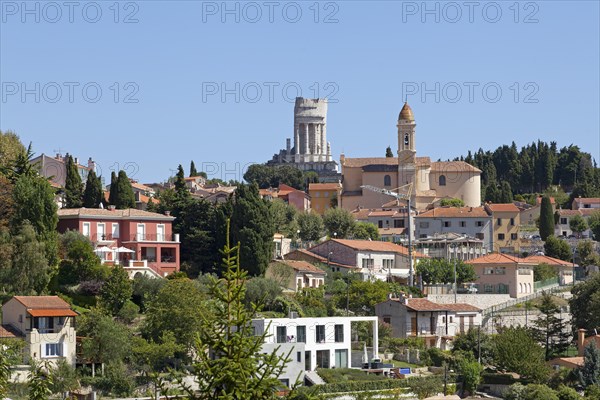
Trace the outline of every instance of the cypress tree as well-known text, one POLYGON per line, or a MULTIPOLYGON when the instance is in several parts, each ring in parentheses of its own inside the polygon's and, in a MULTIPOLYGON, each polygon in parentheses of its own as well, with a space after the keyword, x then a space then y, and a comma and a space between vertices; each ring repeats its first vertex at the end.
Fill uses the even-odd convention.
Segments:
POLYGON ((190 166, 190 177, 198 176, 198 173, 196 169, 194 161, 192 159, 190 166))
POLYGON ((545 241, 549 236, 554 234, 554 217, 551 203, 550 199, 547 195, 543 197, 541 203, 539 223, 539 230, 541 239, 545 241))
POLYGON ((510 203, 513 201, 513 197, 512 190, 510 185, 507 181, 503 181, 501 185, 500 192, 500 203, 510 203))
POLYGON ((394 156, 392 150, 390 146, 389 145, 386 149, 386 157, 389 158, 390 158, 394 156))
POLYGON ((115 204, 116 208, 119 209, 135 208, 135 198, 131 184, 131 183, 124 170, 120 170, 118 175, 116 185, 117 190, 115 196, 116 197, 115 204))
POLYGON ((111 173, 111 180, 109 196, 109 204, 112 205, 116 205, 117 197, 117 176, 114 170, 111 173))
POLYGON ((100 204, 103 200, 103 190, 100 177, 98 177, 94 171, 91 171, 88 176, 83 197, 83 206, 87 208, 98 208, 100 204))
POLYGON ((250 185, 239 185, 236 191, 231 221, 231 231, 234 242, 240 242, 240 252, 241 256, 245 261, 249 274, 253 276, 258 276, 263 274, 272 258, 273 254, 273 242, 274 228, 270 220, 268 203, 259 196, 258 186, 254 183, 250 185))
POLYGON ((79 174, 76 166, 71 155, 67 156, 66 165, 65 194, 65 200, 67 208, 78 208, 82 206, 83 190, 83 186, 81 178, 79 174))

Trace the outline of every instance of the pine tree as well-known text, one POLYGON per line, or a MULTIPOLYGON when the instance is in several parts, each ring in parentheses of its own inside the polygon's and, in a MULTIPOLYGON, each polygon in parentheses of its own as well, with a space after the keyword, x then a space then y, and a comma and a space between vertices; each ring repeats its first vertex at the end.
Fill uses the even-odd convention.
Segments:
POLYGON ((223 261, 223 278, 219 279, 211 277, 209 295, 216 303, 213 316, 204 319, 204 329, 200 330, 195 346, 195 353, 199 361, 193 367, 200 388, 196 391, 186 388, 191 399, 274 399, 276 390, 282 386, 278 378, 289 361, 289 355, 279 355, 276 350, 270 353, 265 353, 261 350, 268 332, 254 335, 252 321, 260 310, 259 305, 253 305, 249 312, 246 306, 245 301, 247 272, 240 267, 240 245, 231 248, 228 240, 221 253, 223 261))
POLYGON ((158 212, 158 206, 154 202, 152 197, 150 197, 146 206, 146 211, 151 212, 158 212))
POLYGON ((600 385, 600 350, 596 346, 594 341, 591 341, 590 344, 585 347, 584 352, 584 362, 583 366, 579 369, 579 376, 581 384, 585 387, 593 385, 600 385))
POLYGON ((68 154, 66 162, 65 194, 66 208, 78 208, 82 206, 83 188, 81 177, 78 172, 77 166, 74 162, 72 156, 68 154))
MULTIPOLYGON (((119 209, 135 208, 135 196, 132 188, 131 183, 124 170, 120 170, 118 175, 116 185, 115 202, 114 204, 118 210, 119 209)), ((112 192, 112 185, 111 190, 112 192)))
POLYGON ((540 235, 542 240, 545 241, 549 236, 554 234, 554 217, 551 202, 549 196, 543 196, 541 203, 540 209, 539 228, 540 235))
POLYGON ((194 161, 192 159, 190 166, 190 175, 188 176, 193 177, 198 176, 198 171, 196 169, 194 161))
POLYGON ((111 181, 109 195, 109 199, 108 201, 110 205, 116 205, 117 195, 117 176, 114 170, 111 173, 111 181))
POLYGON ((384 155, 388 158, 394 157, 392 150, 390 146, 389 145, 386 149, 386 155, 384 155))
POLYGON ((87 208, 98 208, 104 199, 104 194, 101 182, 101 178, 97 176, 93 169, 89 174, 87 179, 83 196, 83 206, 87 208))
POLYGON ((546 349, 545 358, 548 360, 561 355, 568 349, 570 342, 570 335, 566 328, 566 323, 555 314, 560 314, 560 307, 555 303, 550 294, 544 293, 541 303, 538 307, 541 314, 534 323, 535 326, 534 331, 537 339, 546 349))

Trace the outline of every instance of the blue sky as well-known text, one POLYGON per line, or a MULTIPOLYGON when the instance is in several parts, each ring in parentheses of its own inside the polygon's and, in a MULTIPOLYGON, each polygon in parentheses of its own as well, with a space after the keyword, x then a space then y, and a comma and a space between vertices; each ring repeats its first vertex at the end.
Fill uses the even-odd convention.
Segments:
POLYGON ((114 168, 124 168, 143 183, 166 179, 181 162, 187 170, 190 160, 222 179, 240 179, 246 165, 270 159, 293 133, 293 98, 300 93, 305 97, 330 96, 327 133, 336 160, 343 151, 347 157, 383 156, 388 145, 396 148, 396 119, 406 97, 417 119, 417 153, 436 159, 452 158, 478 148, 491 149, 514 140, 519 147, 537 139, 557 142, 560 147, 574 142, 600 160, 599 1, 479 2, 398 2, 386 1, 292 2, 112 1, 57 3, 0 0, 0 129, 17 131, 24 142, 33 142, 35 152, 51 154, 59 149, 85 159, 94 157, 104 177, 114 168))

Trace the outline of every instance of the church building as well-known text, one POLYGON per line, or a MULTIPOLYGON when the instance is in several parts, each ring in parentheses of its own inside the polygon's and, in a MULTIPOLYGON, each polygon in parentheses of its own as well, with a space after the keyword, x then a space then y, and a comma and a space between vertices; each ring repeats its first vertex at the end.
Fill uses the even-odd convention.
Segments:
MULTIPOLYGON (((343 180, 341 206, 351 211, 357 208, 379 208, 395 200, 393 197, 361 188, 362 185, 369 185, 393 191, 405 185, 412 184, 411 202, 414 208, 421 210, 444 198, 459 198, 468 206, 477 207, 481 205, 481 186, 479 169, 463 161, 432 162, 429 157, 417 156, 416 147, 416 125, 413 113, 409 105, 405 103, 399 115, 397 125, 398 157, 349 158, 342 154, 340 158, 343 180)), ((406 193, 403 189, 398 192, 406 193)))

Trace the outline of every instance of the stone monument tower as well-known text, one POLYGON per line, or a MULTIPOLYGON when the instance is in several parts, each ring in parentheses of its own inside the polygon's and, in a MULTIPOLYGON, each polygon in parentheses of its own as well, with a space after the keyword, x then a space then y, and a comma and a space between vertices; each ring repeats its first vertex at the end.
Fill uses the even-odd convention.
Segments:
POLYGON ((295 100, 294 115, 293 148, 291 146, 290 139, 286 139, 286 148, 281 150, 266 164, 271 165, 291 165, 303 171, 316 171, 321 182, 337 182, 341 177, 338 171, 337 162, 333 160, 331 153, 331 145, 327 140, 327 99, 307 99, 299 97, 295 100))

